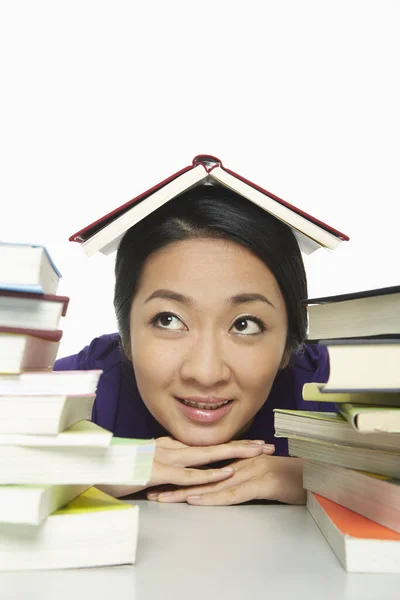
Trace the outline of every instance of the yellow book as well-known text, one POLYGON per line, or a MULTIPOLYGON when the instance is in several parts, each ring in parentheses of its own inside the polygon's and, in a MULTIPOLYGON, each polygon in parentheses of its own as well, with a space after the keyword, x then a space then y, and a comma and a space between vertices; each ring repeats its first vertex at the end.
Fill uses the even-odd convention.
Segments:
POLYGON ((0 571, 45 570, 128 564, 135 564, 138 530, 138 506, 133 504, 116 499, 92 486, 79 496, 52 514, 39 526, 4 523, 0 525, 0 571))

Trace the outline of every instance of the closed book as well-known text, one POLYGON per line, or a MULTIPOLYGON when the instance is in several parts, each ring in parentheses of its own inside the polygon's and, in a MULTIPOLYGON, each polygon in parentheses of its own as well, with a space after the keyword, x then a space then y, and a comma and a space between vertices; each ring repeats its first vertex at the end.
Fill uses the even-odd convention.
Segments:
POLYGON ((0 434, 12 434, 55 435, 61 432, 80 421, 90 419, 95 398, 95 394, 77 395, 4 395, 0 392, 0 434))
POLYGON ((0 445, 0 484, 74 484, 125 485, 146 485, 150 478, 155 447, 155 443, 151 440, 139 440, 113 437, 109 446, 83 446, 79 444, 64 446, 28 446, 0 445))
POLYGON ((0 533, 1 531, 1 523, 13 523, 34 525, 37 526, 52 513, 64 506, 73 499, 85 491, 90 486, 86 485, 3 485, 0 488, 0 533))
POLYGON ((313 382, 304 384, 302 391, 303 399, 307 401, 325 402, 337 404, 350 403, 354 404, 388 406, 400 407, 400 392, 396 391, 378 392, 372 392, 367 390, 363 392, 330 392, 325 389, 325 384, 313 382))
POLYGON ((352 338, 382 335, 400 334, 400 286, 387 287, 312 299, 308 299, 303 302, 307 307, 309 328, 308 336, 310 340, 316 340, 338 338, 352 338))
POLYGON ((301 248, 307 255, 322 246, 334 250, 342 240, 349 240, 348 236, 278 197, 224 166, 219 158, 209 155, 199 155, 193 158, 192 163, 133 199, 121 205, 70 236, 70 241, 80 242, 88 257, 99 251, 106 255, 116 250, 123 235, 128 229, 150 214, 192 187, 202 185, 210 185, 223 186, 243 198, 257 205, 291 227, 297 237, 301 248))
POLYGON ((51 295, 45 294, 37 294, 4 290, 0 290, 0 327, 7 327, 46 330, 58 330, 61 317, 66 315, 69 302, 69 298, 64 296, 51 295))
POLYGON ((351 469, 370 472, 376 474, 385 476, 396 479, 400 479, 400 451, 396 452, 373 449, 365 447, 328 442, 317 439, 303 438, 288 438, 288 450, 290 456, 316 461, 316 460, 351 469))
POLYGON ((378 524, 328 499, 322 497, 312 492, 307 493, 307 508, 335 554, 347 572, 356 573, 400 573, 400 534, 378 524))
POLYGON ((15 434, 0 434, 0 446, 16 446, 44 448, 83 447, 90 447, 107 448, 110 444, 113 436, 112 432, 109 431, 92 422, 83 420, 76 423, 65 430, 55 435, 15 434))
POLYGON ((0 571, 25 571, 93 567, 128 564, 135 564, 138 533, 138 506, 114 498, 92 487, 52 514, 38 526, 17 524, 0 524, 0 571))
POLYGON ((338 405, 339 410, 341 414, 353 427, 357 431, 364 433, 382 432, 391 433, 400 433, 400 407, 392 407, 363 405, 347 403, 338 405))
POLYGON ((45 246, 22 243, 14 243, 0 242, 0 289, 5 290, 12 290, 23 291, 33 293, 56 294, 61 276, 61 275, 45 246))
POLYGON ((9 396, 16 395, 20 396, 27 395, 82 395, 95 393, 102 371, 97 369, 92 370, 40 372, 25 372, 19 375, 4 375, 0 377, 0 395, 5 395, 9 396))
POLYGON ((328 351, 330 368, 329 376, 324 388, 324 392, 345 392, 352 391, 359 392, 368 391, 379 392, 400 391, 400 337, 398 338, 365 338, 333 340, 324 340, 319 343, 326 345, 328 351))
POLYGON ((339 466, 321 462, 305 460, 303 464, 303 483, 304 489, 314 492, 333 501, 386 527, 400 533, 400 480, 365 472, 348 469, 339 466))
POLYGON ((329 412, 307 411, 284 409, 274 409, 274 415, 275 437, 298 438, 312 440, 320 440, 338 444, 387 451, 400 452, 400 436, 385 432, 359 433, 341 414, 329 412))
POLYGON ((0 374, 18 374, 24 371, 52 371, 59 347, 59 343, 34 336, 4 332, 0 332, 0 374))

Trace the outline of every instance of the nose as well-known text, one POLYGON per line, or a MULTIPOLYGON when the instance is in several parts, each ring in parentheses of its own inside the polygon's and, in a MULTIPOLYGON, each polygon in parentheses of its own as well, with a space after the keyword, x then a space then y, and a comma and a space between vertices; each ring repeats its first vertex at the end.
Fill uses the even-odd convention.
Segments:
POLYGON ((207 388, 212 388, 222 383, 226 383, 231 377, 232 371, 223 353, 221 341, 217 339, 217 336, 211 333, 199 336, 187 351, 181 365, 181 377, 185 380, 192 380, 202 387, 207 388))

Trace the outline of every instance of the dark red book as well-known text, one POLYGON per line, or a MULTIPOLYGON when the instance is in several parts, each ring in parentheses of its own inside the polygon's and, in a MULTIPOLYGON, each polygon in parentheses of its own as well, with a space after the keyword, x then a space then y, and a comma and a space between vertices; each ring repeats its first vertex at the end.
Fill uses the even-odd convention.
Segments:
POLYGON ((193 160, 191 165, 185 167, 138 196, 116 208, 70 236, 69 240, 80 243, 88 257, 99 251, 107 255, 117 249, 120 239, 129 228, 180 194, 192 187, 206 184, 225 186, 242 197, 256 204, 291 227, 296 235, 302 251, 309 254, 321 246, 332 250, 342 241, 347 241, 350 237, 289 203, 224 166, 219 158, 209 155, 198 155, 193 160))
POLYGON ((42 330, 58 330, 61 317, 66 315, 69 302, 69 297, 44 294, 4 290, 0 290, 0 326, 7 327, 12 327, 42 330))
POLYGON ((16 334, 26 336, 30 336, 54 342, 59 342, 61 339, 63 334, 62 330, 41 330, 25 328, 21 328, 4 326, 0 326, 0 334, 4 333, 9 334, 16 334))

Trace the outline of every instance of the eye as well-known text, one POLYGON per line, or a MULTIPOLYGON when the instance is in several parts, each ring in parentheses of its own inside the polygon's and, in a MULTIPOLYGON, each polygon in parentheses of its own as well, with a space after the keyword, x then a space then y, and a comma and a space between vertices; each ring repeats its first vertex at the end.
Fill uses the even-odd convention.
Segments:
POLYGON ((159 313, 152 319, 151 324, 161 329, 165 329, 177 331, 181 331, 186 330, 186 328, 182 321, 175 315, 172 313, 166 312, 162 312, 164 313, 159 313))
POLYGON ((237 318, 231 329, 237 330, 234 332, 243 335, 255 335, 264 332, 266 329, 266 327, 262 320, 256 317, 250 316, 244 316, 237 318))

